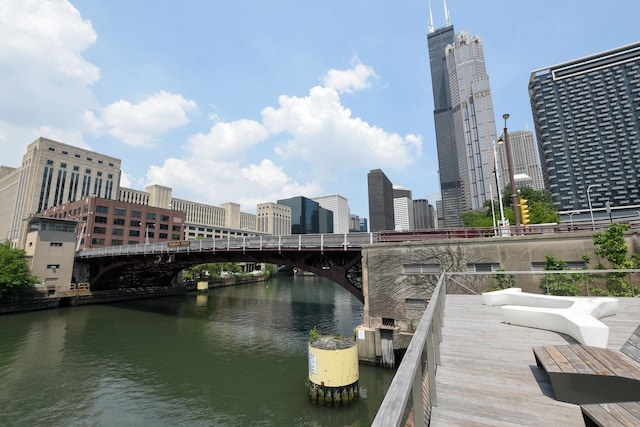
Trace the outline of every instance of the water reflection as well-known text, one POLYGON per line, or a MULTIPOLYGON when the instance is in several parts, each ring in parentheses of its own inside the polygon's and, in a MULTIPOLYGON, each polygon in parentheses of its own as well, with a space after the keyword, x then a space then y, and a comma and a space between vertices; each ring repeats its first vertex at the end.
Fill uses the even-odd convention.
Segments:
POLYGON ((307 377, 307 332, 315 325, 322 333, 351 335, 362 314, 362 304, 340 287, 323 279, 306 277, 287 277, 264 283, 217 289, 204 294, 55 310, 0 317, 0 425, 66 425, 242 426, 249 425, 278 426, 314 426, 369 425, 392 378, 392 372, 365 365, 360 367, 360 385, 366 389, 367 398, 347 408, 318 408, 308 403, 304 383, 307 377))

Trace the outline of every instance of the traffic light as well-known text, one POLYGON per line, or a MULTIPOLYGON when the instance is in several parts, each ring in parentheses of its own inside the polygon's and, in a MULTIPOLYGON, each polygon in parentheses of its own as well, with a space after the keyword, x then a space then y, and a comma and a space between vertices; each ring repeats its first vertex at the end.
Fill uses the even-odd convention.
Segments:
POLYGON ((519 204, 521 220, 521 225, 526 225, 530 223, 529 211, 527 203, 527 199, 520 199, 519 204))

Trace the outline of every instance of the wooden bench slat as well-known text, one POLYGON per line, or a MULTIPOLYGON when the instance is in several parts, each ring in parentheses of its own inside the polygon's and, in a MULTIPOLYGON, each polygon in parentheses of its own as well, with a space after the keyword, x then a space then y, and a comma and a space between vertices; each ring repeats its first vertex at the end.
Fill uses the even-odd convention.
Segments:
POLYGON ((627 341, 622 347, 620 351, 622 352, 640 364, 640 325, 630 337, 627 341))
POLYGON ((619 403, 611 403, 593 404, 581 405, 581 409, 583 416, 587 417, 597 425, 602 426, 634 426, 640 424, 640 402, 623 402, 619 403))
POLYGON ((591 358, 586 356, 582 350, 582 346, 565 345, 559 349, 572 364, 578 373, 585 374, 592 374, 596 375, 601 373, 605 367, 596 360, 591 360, 591 358))
MULTIPOLYGON (((543 348, 555 365, 555 369, 551 368, 553 373, 554 372, 573 373, 577 373, 578 371, 570 362, 564 355, 557 346, 547 346, 543 348)), ((549 370, 545 365, 545 369, 549 372, 549 370)))
POLYGON ((596 347, 583 347, 585 351, 586 351, 606 366, 612 373, 614 375, 640 380, 640 365, 624 354, 620 352, 612 350, 598 348, 596 347))

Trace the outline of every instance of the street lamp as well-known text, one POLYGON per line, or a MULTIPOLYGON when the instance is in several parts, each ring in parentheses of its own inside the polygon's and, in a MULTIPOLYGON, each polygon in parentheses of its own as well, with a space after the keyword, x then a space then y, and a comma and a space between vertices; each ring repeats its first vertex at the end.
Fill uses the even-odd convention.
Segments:
MULTIPOLYGON (((503 114, 504 124, 503 135, 506 148, 507 161, 508 165, 509 179, 511 190, 512 207, 513 209, 515 226, 520 226, 520 217, 518 209, 518 202, 514 175, 513 164, 512 156, 507 127, 507 119, 510 117, 508 113, 503 114)), ((502 137, 498 142, 500 143, 502 137)))
POLYGON ((597 184, 592 184, 587 187, 587 192, 588 204, 590 213, 592 228, 592 230, 595 230, 594 216, 593 213, 591 200, 590 195, 590 190, 594 187, 598 187, 601 185, 597 184))
POLYGON ((500 178, 498 164, 497 155, 497 151, 495 141, 493 141, 494 159, 494 167, 496 178, 497 188, 499 201, 500 215, 500 235, 502 235, 503 227, 505 226, 506 222, 504 215, 503 201, 502 196, 502 192, 500 186, 500 178))

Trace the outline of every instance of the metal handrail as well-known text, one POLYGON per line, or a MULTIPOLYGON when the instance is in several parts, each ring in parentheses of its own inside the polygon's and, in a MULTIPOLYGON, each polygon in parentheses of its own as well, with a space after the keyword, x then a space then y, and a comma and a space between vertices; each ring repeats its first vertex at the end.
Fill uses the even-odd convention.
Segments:
POLYGON ((413 337, 389 387, 382 403, 373 422, 372 427, 380 427, 399 426, 403 425, 406 413, 409 408, 413 409, 414 425, 419 426, 428 425, 432 406, 437 406, 436 384, 435 375, 436 365, 440 363, 440 343, 442 339, 442 330, 446 292, 446 273, 441 275, 434 290, 430 301, 418 325, 413 337), (409 406, 409 397, 413 403, 409 406))

